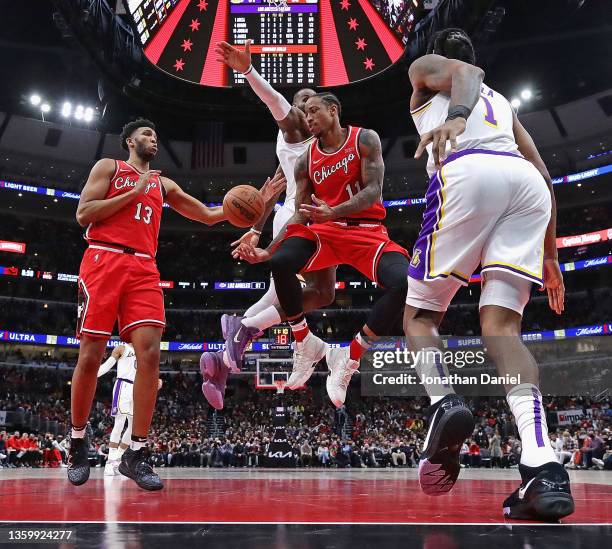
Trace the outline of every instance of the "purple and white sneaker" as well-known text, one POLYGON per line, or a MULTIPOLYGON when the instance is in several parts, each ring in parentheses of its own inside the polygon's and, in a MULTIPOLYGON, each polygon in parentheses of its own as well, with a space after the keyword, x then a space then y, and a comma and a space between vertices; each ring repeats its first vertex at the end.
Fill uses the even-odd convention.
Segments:
POLYGON ((231 370, 235 372, 239 372, 242 365, 242 358, 247 347, 252 341, 263 334, 258 328, 252 327, 247 327, 242 324, 243 317, 232 317, 228 315, 223 315, 221 320, 223 333, 225 338, 225 348, 226 354, 225 358, 228 363, 231 370))
POLYGON ((223 350, 215 352, 206 352, 201 355, 200 362, 200 370, 204 379, 202 386, 202 391, 206 399, 212 407, 218 410, 223 409, 224 403, 224 397, 229 371, 223 360, 223 350))

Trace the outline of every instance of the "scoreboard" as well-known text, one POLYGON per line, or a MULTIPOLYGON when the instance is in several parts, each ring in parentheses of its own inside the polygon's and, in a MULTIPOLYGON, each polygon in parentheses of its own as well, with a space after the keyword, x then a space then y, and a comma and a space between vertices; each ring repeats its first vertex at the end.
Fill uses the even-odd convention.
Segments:
POLYGON ((275 87, 311 87, 349 84, 378 74, 400 58, 405 47, 387 14, 381 7, 387 5, 377 0, 123 0, 133 26, 148 61, 174 77, 201 85, 222 87, 248 85, 245 78, 219 62, 214 51, 216 43, 224 41, 241 48, 247 39, 252 40, 251 50, 253 66, 275 87))
POLYGON ((270 327, 269 336, 270 334, 269 352, 270 356, 287 356, 291 355, 291 329, 287 324, 270 327))
MULTIPOLYGON (((237 45, 244 44, 247 38, 253 40, 251 51, 254 66, 262 76, 272 84, 317 86, 319 82, 319 11, 318 0, 304 0, 287 4, 271 4, 266 0, 236 0, 230 6, 230 43, 237 45)), ((230 85, 246 83, 246 79, 241 74, 231 71, 230 85)))

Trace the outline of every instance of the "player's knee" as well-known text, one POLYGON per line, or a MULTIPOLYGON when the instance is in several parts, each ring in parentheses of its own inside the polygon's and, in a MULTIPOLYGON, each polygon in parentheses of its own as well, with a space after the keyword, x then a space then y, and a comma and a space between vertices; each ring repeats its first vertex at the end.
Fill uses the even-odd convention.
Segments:
POLYGON ((80 350, 77 364, 77 368, 78 368, 87 372, 97 372, 100 366, 102 356, 98 350, 89 348, 82 347, 80 350))
POLYGON ((518 337, 520 334, 520 322, 517 322, 515 318, 513 318, 508 315, 481 315, 480 323, 481 325, 481 332, 483 337, 501 336, 510 337, 518 337))
POLYGON ((328 306, 334 303, 335 299, 335 286, 321 288, 318 290, 319 304, 318 302, 319 308, 322 307, 328 306))
POLYGON ((280 252, 273 255, 269 261, 269 265, 272 272, 273 276, 284 275, 289 275, 298 273, 292 267, 290 259, 286 254, 280 252))
POLYGON ((159 344, 151 343, 139 348, 136 354, 138 363, 138 368, 146 367, 147 369, 154 368, 159 369, 160 353, 159 344))

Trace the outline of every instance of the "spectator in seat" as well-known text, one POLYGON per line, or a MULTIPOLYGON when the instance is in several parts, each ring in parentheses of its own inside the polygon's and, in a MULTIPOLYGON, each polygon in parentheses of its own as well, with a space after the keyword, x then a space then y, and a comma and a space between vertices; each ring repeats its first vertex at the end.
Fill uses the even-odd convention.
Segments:
POLYGON ((302 467, 309 467, 312 461, 313 454, 313 450, 308 441, 308 439, 305 439, 300 447, 300 462, 302 467))
POLYGON ((220 452, 222 464, 224 467, 228 467, 233 466, 233 446, 228 438, 220 448, 220 452))
POLYGON ((391 455, 392 463, 394 467, 402 466, 406 466, 407 462, 407 458, 406 453, 401 450, 399 443, 391 449, 391 455))
POLYGON ((604 444, 603 440, 600 436, 596 436, 593 431, 589 431, 583 447, 581 450, 583 458, 582 464, 587 470, 593 466, 593 458, 600 460, 602 460, 604 453, 604 444))
POLYGON ((234 466, 239 467, 246 467, 247 462, 246 451, 245 447, 240 438, 238 438, 233 448, 233 454, 234 466))
POLYGON ((473 467, 480 467, 481 464, 480 447, 474 439, 472 439, 469 444, 470 466, 473 467))
POLYGON ((320 462, 323 467, 328 467, 330 459, 330 452, 328 447, 326 443, 322 443, 319 447, 317 451, 317 456, 320 462))

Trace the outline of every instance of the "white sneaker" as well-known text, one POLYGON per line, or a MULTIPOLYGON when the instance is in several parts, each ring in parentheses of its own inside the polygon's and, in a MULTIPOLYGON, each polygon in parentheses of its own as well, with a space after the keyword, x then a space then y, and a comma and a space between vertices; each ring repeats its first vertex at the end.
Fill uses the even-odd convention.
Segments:
POLYGON ((326 355, 326 359, 330 374, 326 381, 326 385, 328 396, 336 407, 340 407, 344 405, 348 386, 353 375, 357 370, 359 366, 359 361, 350 359, 349 355, 350 351, 349 347, 329 349, 326 355))
POLYGON ((315 364, 324 358, 328 347, 326 343, 311 332, 310 332, 302 342, 295 342, 293 358, 293 369, 286 386, 289 389, 296 389, 304 386, 311 376, 314 371, 315 364))
POLYGON ((118 472, 118 468, 120 461, 118 460, 108 460, 105 466, 104 471, 104 476, 115 476, 119 474, 118 472))

